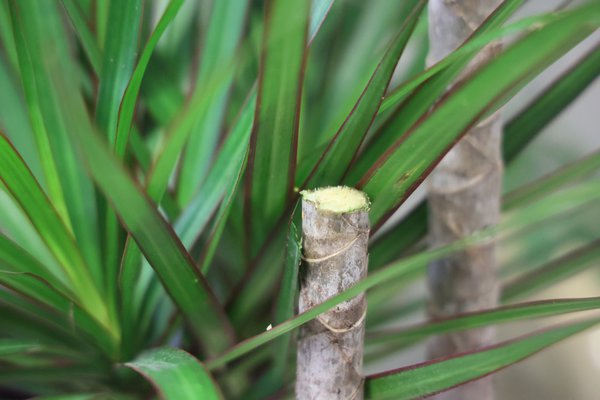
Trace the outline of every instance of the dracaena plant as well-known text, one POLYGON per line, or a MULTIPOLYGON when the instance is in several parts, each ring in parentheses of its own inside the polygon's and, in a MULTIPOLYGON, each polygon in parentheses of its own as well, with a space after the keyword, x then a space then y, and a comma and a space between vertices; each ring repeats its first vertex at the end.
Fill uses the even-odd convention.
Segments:
MULTIPOLYGON (((600 183, 592 176, 600 166, 598 151, 502 196, 502 222, 440 247, 426 248, 427 206, 423 201, 402 217, 391 218, 448 151, 471 128, 501 108, 521 88, 600 26, 600 4, 593 1, 510 22, 524 0, 503 0, 460 47, 425 68, 427 48, 427 1, 398 1, 182 0, 1 0, 0 13, 0 398, 146 398, 157 396, 168 399, 253 398, 293 396, 297 329, 339 304, 367 291, 365 366, 433 336, 522 320, 600 308, 599 298, 568 298, 528 303, 526 297, 598 263, 600 252, 592 226, 568 252, 549 251, 576 227, 588 226, 583 210, 598 209, 600 183), (299 191, 335 185, 354 186, 369 195, 371 234, 367 277, 341 292, 297 315, 298 280, 306 267, 296 226, 300 225, 299 191), (539 248, 516 253, 499 267, 500 306, 403 328, 382 328, 422 310, 426 301, 420 294, 407 301, 397 297, 421 281, 430 262, 489 241, 520 241, 526 246, 540 246, 529 237, 544 230, 559 232, 539 248), (488 44, 506 39, 509 44, 465 76, 465 67, 488 44)), ((417 398, 449 389, 506 367, 599 322, 588 317, 461 354, 407 367, 400 354, 396 369, 364 377, 364 398, 417 398)), ((528 143, 600 73, 600 48, 596 46, 503 124, 503 159, 507 167, 528 143)))

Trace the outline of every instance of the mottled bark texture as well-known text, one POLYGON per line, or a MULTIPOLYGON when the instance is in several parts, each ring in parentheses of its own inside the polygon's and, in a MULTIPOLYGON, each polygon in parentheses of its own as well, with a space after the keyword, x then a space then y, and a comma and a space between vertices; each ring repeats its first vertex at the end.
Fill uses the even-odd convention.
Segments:
MULTIPOLYGON (((326 188, 320 190, 303 193, 302 208, 302 223, 304 258, 305 264, 302 272, 299 311, 304 311, 347 289, 366 276, 368 263, 367 246, 369 232, 368 201, 363 193, 351 188, 326 188)), ((338 305, 302 327, 299 335, 297 365, 296 399, 343 399, 363 399, 363 382, 362 367, 366 306, 366 298, 364 293, 338 305)))
MULTIPOLYGON (((501 134, 500 114, 496 113, 473 128, 444 158, 431 175, 428 186, 430 243, 435 247, 457 240, 498 222, 500 214, 502 163, 500 150, 501 134)), ((496 275, 495 243, 470 248, 430 264, 428 274, 428 283, 430 292, 429 313, 432 319, 447 317, 459 313, 494 307, 498 301, 498 283, 496 275)), ((428 65, 434 64, 459 46, 501 2, 500 0, 430 0, 429 5, 429 25, 430 49, 428 65)), ((495 340, 493 327, 437 336, 428 344, 428 357, 434 358, 481 347, 495 340)), ((437 399, 485 400, 494 399, 491 378, 484 378, 436 396, 437 399)), ((459 79, 464 79, 476 68, 500 51, 501 43, 494 43, 482 50, 459 79)))

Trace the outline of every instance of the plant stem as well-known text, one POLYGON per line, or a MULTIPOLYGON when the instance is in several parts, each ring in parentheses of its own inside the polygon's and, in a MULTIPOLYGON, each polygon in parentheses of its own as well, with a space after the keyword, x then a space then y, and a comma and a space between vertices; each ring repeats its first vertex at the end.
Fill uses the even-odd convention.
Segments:
MULTIPOLYGON (((366 276, 368 263, 367 248, 369 229, 368 209, 370 205, 365 194, 352 188, 336 187, 303 192, 302 209, 302 222, 304 257, 307 268, 302 272, 299 306, 300 313, 349 288, 366 276)), ((300 331, 298 345, 296 399, 363 399, 363 382, 362 367, 366 306, 366 295, 362 293, 340 304, 305 325, 300 331)))
MULTIPOLYGON (((431 175, 428 190, 430 243, 435 247, 455 241, 499 222, 500 209, 502 165, 501 152, 501 117, 497 112, 478 124, 447 154, 431 175)), ((432 319, 447 317, 455 314, 495 307, 498 302, 498 280, 496 274, 495 243, 491 243, 467 249, 433 263, 428 268, 428 284, 430 292, 429 313, 432 319)), ((483 21, 501 1, 497 0, 430 0, 429 5, 429 24, 430 50, 427 64, 432 65, 457 48, 483 21)), ((478 348, 488 344, 494 339, 494 331, 491 327, 437 336, 428 345, 428 357, 434 358, 478 348)), ((436 396, 435 399, 489 400, 494 398, 491 378, 485 378, 436 396)), ((473 71, 500 51, 501 43, 492 43, 482 50, 469 65, 458 80, 465 79, 473 71)))

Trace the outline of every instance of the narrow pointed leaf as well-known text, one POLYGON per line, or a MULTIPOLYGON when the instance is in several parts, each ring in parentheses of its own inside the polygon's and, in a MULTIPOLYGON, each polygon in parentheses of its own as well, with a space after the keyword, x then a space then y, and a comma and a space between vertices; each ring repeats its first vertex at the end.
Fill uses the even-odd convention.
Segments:
POLYGON ((2 1, 0 4, 0 42, 7 58, 8 64, 17 72, 19 68, 18 58, 16 50, 11 17, 10 16, 10 11, 8 1, 2 1))
POLYGON ((317 187, 337 184, 346 172, 349 165, 356 153, 374 119, 397 64, 425 6, 427 1, 421 0, 416 5, 405 21, 398 34, 392 42, 351 112, 331 140, 305 182, 301 187, 317 187))
POLYGON ((108 312, 97 288, 94 283, 89 270, 70 232, 66 227, 33 176, 6 137, 0 134, 0 179, 14 199, 19 204, 59 263, 75 294, 85 309, 91 312, 103 325, 110 327, 108 312))
MULTIPOLYGON (((214 224, 211 230, 200 261, 198 269, 204 273, 208 271, 213 254, 225 224, 227 215, 244 170, 256 99, 255 91, 253 92, 226 140, 213 167, 210 172, 205 183, 176 221, 174 225, 175 232, 187 249, 191 249, 198 238, 205 233, 207 225, 214 213, 218 209, 214 224)), ((126 246, 124 260, 128 261, 122 265, 122 270, 125 271, 124 290, 128 292, 125 296, 129 299, 135 285, 137 294, 132 296, 136 299, 128 301, 127 309, 139 307, 150 298, 156 301, 163 301, 160 295, 148 296, 148 290, 161 290, 152 284, 153 277, 144 272, 148 267, 146 262, 141 266, 142 274, 149 280, 139 279, 140 267, 136 264, 138 255, 135 243, 128 242, 126 246)), ((157 304, 151 303, 146 308, 149 314, 141 318, 149 323, 157 304)))
POLYGON ((2 89, 0 92, 0 129, 6 134, 23 157, 39 182, 47 190, 44 173, 40 159, 35 136, 29 118, 28 113, 22 93, 11 69, 5 60, 0 54, 0 86, 2 89))
POLYGON ((502 302, 509 302, 537 292, 540 290, 562 281, 588 268, 599 265, 600 261, 600 240, 596 240, 586 245, 582 246, 547 264, 528 273, 524 274, 505 284, 502 289, 502 302))
POLYGON ((282 214, 291 196, 294 183, 301 93, 309 21, 310 1, 293 2, 285 0, 271 0, 266 3, 265 21, 259 77, 257 105, 248 164, 247 187, 247 217, 250 221, 252 244, 261 245, 282 214))
POLYGON ((558 299, 539 301, 506 306, 453 316, 453 317, 405 328, 390 330, 385 330, 369 333, 367 339, 369 344, 393 344, 397 346, 415 342, 426 338, 431 335, 473 329, 486 326, 529 319, 554 316, 569 313, 591 310, 600 308, 600 297, 572 299, 558 299))
POLYGON ((115 140, 115 152, 118 156, 123 157, 128 143, 129 135, 133 121, 136 103, 146 68, 149 62, 153 52, 161 36, 177 14, 182 5, 184 0, 172 0, 169 4, 144 48, 126 89, 125 89, 119 109, 115 140))
POLYGON ((230 344, 230 328, 226 318, 204 278, 196 269, 193 261, 167 222, 162 218, 154 205, 135 184, 97 135, 87 131, 72 135, 72 140, 78 145, 83 161, 99 187, 111 203, 128 232, 133 236, 141 250, 160 278, 165 288, 188 321, 197 337, 201 340, 207 353, 214 353, 230 344))
MULTIPOLYGON (((294 313, 298 289, 298 272, 301 261, 301 255, 302 244, 295 225, 292 221, 289 227, 286 246, 286 254, 284 271, 279 293, 275 315, 275 323, 279 324, 293 317, 294 313)), ((290 350, 291 335, 285 335, 279 338, 273 349, 274 364, 272 368, 273 376, 277 383, 281 384, 285 376, 290 350)))
POLYGON ((105 43, 106 33, 108 29, 109 13, 110 4, 113 0, 97 0, 95 3, 95 11, 94 9, 95 21, 96 39, 99 45, 100 49, 104 49, 105 43))
MULTIPOLYGON (((110 3, 108 14, 109 27, 104 38, 102 50, 103 60, 98 91, 97 105, 95 111, 96 122, 113 150, 123 152, 126 141, 122 132, 121 139, 117 143, 117 130, 120 113, 120 109, 127 86, 131 79, 136 62, 142 21, 142 0, 133 0, 122 3, 114 1, 110 3)), ((106 281, 110 298, 114 298, 114 279, 118 265, 119 241, 119 225, 116 216, 104 202, 100 202, 99 211, 101 223, 103 254, 105 270, 109 271, 106 281)))
POLYGON ((502 205, 503 209, 508 210, 523 205, 541 198, 546 195, 569 183, 572 183, 600 169, 600 150, 589 155, 540 178, 533 182, 517 189, 509 193, 503 197, 502 205))
POLYGON ((101 71, 98 98, 98 104, 96 110, 96 118, 99 126, 105 134, 111 144, 115 144, 115 139, 120 106, 127 86, 132 76, 136 61, 142 12, 142 0, 133 0, 122 3, 118 2, 111 2, 108 18, 110 22, 110 34, 106 36, 104 43, 103 62, 101 71))
MULTIPOLYGON (((370 247, 370 269, 375 270, 399 257, 412 246, 424 238, 427 231, 427 202, 422 201, 398 224, 374 240, 370 247)), ((518 188, 504 195, 502 201, 503 211, 508 211, 538 200, 568 184, 573 182, 600 169, 600 152, 597 151, 579 160, 550 173, 531 183, 518 188)))
POLYGON ((166 137, 166 141, 148 175, 146 185, 146 190, 149 197, 156 202, 160 203, 167 189, 171 176, 179 158, 188 140, 196 121, 197 115, 202 114, 206 108, 210 106, 210 100, 215 92, 220 90, 226 82, 225 78, 231 69, 231 65, 227 65, 220 70, 221 74, 209 82, 206 87, 202 86, 197 86, 194 90, 189 100, 177 115, 167 129, 166 137))
POLYGON ((484 67, 469 80, 456 87, 441 101, 435 107, 428 116, 417 123, 384 154, 361 180, 358 186, 370 195, 372 200, 371 217, 374 226, 378 227, 408 196, 420 183, 456 140, 481 118, 501 106, 515 92, 538 73, 597 28, 600 24, 600 5, 594 4, 563 14, 555 21, 532 33, 511 47, 484 67))
POLYGON ((313 40, 319 30, 331 8, 335 0, 312 0, 311 7, 311 13, 309 29, 309 44, 313 40))
POLYGON ((77 3, 73 0, 61 0, 64 7, 76 33, 79 37, 84 51, 89 60, 93 70, 98 77, 102 67, 102 58, 99 46, 88 26, 82 11, 77 3))
POLYGON ((442 60, 414 78, 402 84, 385 98, 380 108, 380 113, 388 113, 389 115, 370 139, 361 155, 349 173, 347 181, 353 184, 357 182, 360 178, 385 151, 427 113, 480 49, 494 40, 500 40, 507 35, 523 32, 546 24, 553 21, 556 17, 546 15, 536 16, 519 21, 504 27, 500 27, 522 4, 524 0, 506 0, 496 9, 468 39, 465 43, 442 60))
POLYGON ((243 164, 247 150, 252 126, 252 120, 256 105, 256 95, 252 94, 246 107, 244 107, 239 118, 222 147, 215 163, 209 174, 205 183, 189 204, 175 223, 175 230, 188 249, 203 232, 206 225, 226 193, 234 186, 243 164))
POLYGON ((213 2, 209 25, 204 42, 197 81, 196 85, 204 86, 217 76, 225 81, 220 87, 212 93, 207 107, 198 115, 183 158, 180 171, 178 186, 178 203, 182 206, 187 205, 200 186, 208 171, 220 138, 221 128, 227 105, 228 93, 235 73, 231 68, 226 75, 221 77, 223 66, 232 62, 240 41, 249 2, 248 0, 223 0, 213 2))
POLYGON ((97 225, 96 202, 93 184, 81 169, 72 167, 77 164, 75 151, 69 141, 67 131, 79 131, 88 118, 87 114, 67 112, 61 106, 67 97, 75 97, 80 96, 78 82, 73 77, 76 68, 66 45, 68 43, 58 6, 55 2, 23 2, 14 1, 10 3, 14 26, 18 25, 15 34, 23 84, 42 165, 50 199, 67 227, 72 232, 95 281, 100 284, 102 280, 102 269, 97 225), (69 76, 68 84, 63 87, 57 88, 52 80, 54 74, 69 76))
POLYGON ((0 339, 0 357, 8 355, 34 352, 39 350, 43 347, 39 343, 22 340, 10 339, 0 339))
POLYGON ((600 74, 600 44, 574 64, 574 66, 557 78, 543 93, 538 96, 524 109, 507 123, 504 129, 503 154, 505 160, 511 160, 549 123, 587 88, 600 74))
POLYGON ((28 218, 19 206, 10 196, 1 185, 2 189, 0 192, 0 230, 14 242, 22 244, 26 251, 38 260, 43 260, 44 267, 48 269, 53 275, 58 276, 64 275, 61 268, 44 242, 28 218))
POLYGON ((49 268, 36 259, 23 248, 2 234, 0 232, 0 265, 6 272, 13 273, 28 273, 43 278, 50 285, 60 291, 70 294, 72 293, 69 287, 68 279, 61 270, 54 270, 49 268))
POLYGON ((488 375, 522 360, 554 344, 594 326, 600 321, 596 319, 551 328, 475 351, 411 366, 368 377, 365 383, 365 398, 376 400, 394 399, 394 400, 418 398, 434 394, 488 375))

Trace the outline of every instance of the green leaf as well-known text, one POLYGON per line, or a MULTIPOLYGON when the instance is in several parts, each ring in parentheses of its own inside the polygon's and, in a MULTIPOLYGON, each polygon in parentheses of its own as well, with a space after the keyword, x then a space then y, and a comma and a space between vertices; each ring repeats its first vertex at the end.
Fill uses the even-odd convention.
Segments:
POLYGON ((388 263, 399 257, 409 249, 423 239, 427 233, 427 226, 428 206, 426 201, 422 201, 403 218, 401 222, 373 240, 369 247, 369 270, 374 271, 382 267, 388 263))
POLYGON ((49 268, 33 257, 23 248, 0 233, 0 264, 6 273, 28 273, 39 277, 45 281, 51 286, 65 293, 72 294, 67 278, 62 271, 49 268))
POLYGON ((68 280, 71 289, 82 306, 94 316, 114 336, 118 335, 114 322, 110 320, 107 308, 91 276, 89 268, 86 264, 71 234, 64 224, 44 193, 18 154, 4 135, 0 135, 0 179, 6 187, 9 192, 26 214, 62 268, 65 276, 68 280))
POLYGON ((190 248, 203 232, 206 225, 227 192, 231 193, 242 170, 252 128, 252 120, 256 105, 256 96, 253 92, 247 104, 243 109, 239 117, 219 152, 218 157, 205 182, 175 223, 175 230, 181 239, 186 248, 190 248))
POLYGON ((154 386, 161 399, 168 400, 190 400, 195 399, 218 400, 224 398, 213 379, 200 362, 192 356, 182 350, 173 348, 159 348, 144 352, 133 361, 124 364, 142 375, 154 386))
MULTIPOLYGON (((129 124, 122 123, 121 135, 117 141, 117 131, 121 108, 128 83, 132 80, 137 54, 142 21, 142 0, 132 0, 122 4, 116 1, 111 2, 108 15, 110 26, 109 34, 104 36, 103 60, 98 91, 97 103, 95 116, 98 126, 106 137, 112 149, 120 155, 124 152, 127 138, 124 132, 125 128, 129 129, 129 124)), ((102 243, 105 268, 107 272, 106 284, 110 299, 114 298, 114 279, 118 265, 119 241, 119 226, 116 216, 105 203, 101 202, 99 209, 103 239, 102 243)), ((131 91, 127 106, 131 107, 131 101, 135 102, 135 93, 131 91)), ((123 118, 128 118, 128 107, 124 112, 123 118)))
POLYGON ((451 145, 482 117, 500 107, 510 96, 538 73, 597 28, 600 23, 600 5, 594 4, 561 14, 554 22, 530 34, 483 67, 469 80, 458 85, 441 101, 436 105, 427 118, 417 123, 380 157, 357 185, 372 198, 371 219, 375 228, 379 227, 382 223, 407 197, 430 171, 451 145))
POLYGON ((0 339, 0 357, 13 354, 17 354, 34 352, 39 350, 43 347, 38 343, 24 340, 10 339, 0 339))
MULTIPOLYGON (((134 129, 132 124, 139 92, 146 68, 159 39, 177 14, 183 3, 183 0, 172 0, 167 7, 143 50, 142 54, 134 71, 130 81, 124 93, 118 116, 117 128, 114 146, 115 154, 120 158, 124 157, 130 134, 134 129)), ((109 266, 117 263, 111 258, 116 256, 117 249, 112 246, 116 245, 114 239, 117 235, 116 217, 111 212, 107 216, 107 240, 113 244, 108 251, 108 266, 107 270, 113 273, 107 273, 107 282, 109 294, 116 293, 117 280, 117 270, 109 266), (109 251, 114 252, 110 255, 109 251)), ((130 328, 135 325, 135 316, 128 312, 136 309, 128 297, 131 293, 123 294, 123 302, 128 302, 125 307, 127 317, 123 319, 124 328, 128 331, 124 333, 124 350, 128 349, 128 340, 125 336, 132 334, 130 328)), ((123 258, 130 262, 139 264, 140 258, 140 252, 134 242, 127 242, 123 258)), ((139 269, 138 265, 133 266, 125 264, 125 266, 121 265, 121 269, 126 269, 133 279, 136 275, 135 271, 139 269)), ((145 162, 144 143, 138 145, 137 150, 145 162)), ((131 286, 125 290, 133 290, 131 286)))
POLYGON ((88 26, 80 6, 73 0, 61 0, 76 33, 79 37, 84 51, 90 62, 92 68, 97 76, 99 76, 102 66, 102 58, 99 46, 88 26))
POLYGON ((92 183, 81 169, 74 167, 77 163, 75 151, 69 140, 67 132, 75 132, 89 128, 90 122, 85 108, 74 110, 63 108, 66 99, 73 97, 81 101, 77 79, 73 79, 76 69, 69 52, 67 36, 62 24, 62 17, 55 2, 20 2, 14 1, 10 3, 14 25, 19 27, 15 32, 16 41, 24 88, 33 127, 44 171, 49 196, 60 217, 67 228, 72 233, 95 282, 100 286, 103 282, 103 274, 98 233, 95 192, 92 183), (64 86, 57 86, 54 80, 56 76, 66 77, 64 86))
POLYGON ((523 274, 503 285, 502 291, 502 302, 508 302, 530 295, 555 283, 561 282, 570 277, 590 267, 598 265, 600 258, 600 241, 596 240, 588 244, 580 247, 554 260, 547 264, 528 273, 523 274))
MULTIPOLYGON (((283 276, 276 304, 275 323, 279 324, 293 317, 298 291, 298 272, 301 261, 302 251, 302 247, 301 240, 294 222, 290 222, 287 238, 286 255, 283 276)), ((273 348, 273 365, 271 371, 272 375, 276 382, 280 385, 285 377, 290 350, 291 335, 285 335, 278 339, 273 348)))
POLYGON ((249 0, 222 0, 213 3, 208 29, 203 48, 196 85, 204 87, 217 76, 224 81, 222 85, 210 95, 208 106, 202 110, 202 114, 196 115, 196 121, 183 157, 179 177, 177 197, 180 206, 186 206, 200 186, 210 167, 220 136, 221 128, 227 105, 228 95, 234 75, 234 69, 229 69, 226 76, 222 76, 223 65, 232 64, 243 31, 249 0))
POLYGON ((48 383, 55 385, 62 385, 71 384, 75 381, 82 385, 92 385, 102 377, 102 373, 92 366, 88 365, 75 365, 71 364, 60 368, 50 368, 46 365, 40 366, 9 368, 4 369, 0 371, 0 384, 5 385, 14 385, 18 384, 25 385, 48 383))
POLYGON ((83 161, 97 184, 119 215, 124 226, 133 237, 149 262, 157 273, 165 288, 188 321, 197 337, 201 340, 207 353, 214 353, 230 344, 230 328, 227 320, 204 278, 196 268, 191 258, 167 222, 162 218, 154 205, 138 188, 132 178, 128 176, 119 162, 108 150, 97 135, 88 131, 72 133, 71 138, 80 150, 83 161))
MULTIPOLYGON (((360 99, 361 95, 391 42, 419 0, 404 0, 391 7, 385 2, 340 2, 333 7, 332 20, 325 28, 324 36, 316 41, 314 49, 309 56, 309 64, 305 86, 306 99, 310 99, 303 106, 299 148, 300 161, 304 162, 319 150, 320 145, 328 143, 351 112, 353 107, 360 99)), ((303 181, 306 175, 302 175, 299 181, 303 181)))
POLYGON ((331 140, 301 187, 317 187, 337 184, 345 174, 351 161, 355 156, 357 151, 373 121, 397 64, 425 6, 427 1, 421 0, 416 5, 401 27, 400 31, 391 43, 381 61, 378 65, 354 107, 331 140))
POLYGON ((9 5, 8 1, 4 0, 0 2, 0 41, 4 52, 8 59, 8 63, 13 70, 17 72, 19 68, 18 63, 18 59, 13 32, 12 21, 10 15, 9 5))
POLYGON ((135 65, 138 48, 139 35, 142 15, 142 0, 132 0, 124 3, 116 2, 111 2, 108 18, 110 25, 110 34, 105 37, 102 68, 100 74, 99 90, 96 111, 96 119, 99 126, 106 136, 111 145, 116 144, 115 140, 120 107, 126 88, 131 79, 135 65))
POLYGON ((2 89, 0 92, 0 130, 5 132, 24 159, 42 186, 46 187, 44 172, 40 160, 36 141, 25 105, 20 87, 13 72, 0 53, 0 86, 2 89))
POLYGON ((206 87, 197 86, 192 94, 190 99, 174 119, 167 129, 166 138, 166 142, 163 146, 152 168, 148 175, 146 185, 146 190, 149 197, 156 202, 160 203, 166 191, 174 168, 188 139, 196 120, 197 116, 203 113, 206 108, 210 106, 210 102, 214 92, 219 91, 222 86, 227 82, 225 78, 229 73, 231 66, 229 65, 220 69, 221 76, 213 77, 212 81, 208 82, 206 87))
POLYGON ((133 400, 137 397, 131 395, 127 395, 110 392, 111 393, 94 393, 74 394, 50 396, 35 397, 35 400, 133 400))
MULTIPOLYGON (((206 274, 210 267, 213 255, 225 225, 230 208, 233 202, 233 197, 240 183, 245 164, 256 99, 255 91, 252 93, 247 106, 243 108, 240 116, 226 140, 213 167, 210 172, 205 183, 174 224, 174 230, 186 248, 190 250, 201 234, 206 233, 206 227, 212 215, 218 209, 199 262, 199 270, 206 274)), ((142 273, 147 279, 139 280, 139 254, 135 255, 135 244, 128 242, 126 247, 124 260, 122 264, 123 278, 124 305, 134 326, 140 325, 132 321, 137 315, 143 301, 148 301, 148 290, 153 290, 152 282, 154 277, 148 275, 146 261, 142 267, 142 273), (137 286, 135 300, 129 299, 133 288, 137 286)), ((142 326, 148 326, 153 314, 141 318, 146 321, 142 326)), ((154 303, 145 308, 152 314, 157 307, 154 303)), ((150 296, 158 301, 163 301, 160 295, 150 296)))
POLYGON ((529 184, 523 186, 505 195, 502 202, 503 209, 508 210, 523 205, 541 198, 546 195, 555 191, 559 188, 575 181, 600 169, 600 151, 597 151, 583 158, 565 166, 529 184))
POLYGON ((0 259, 0 265, 4 268, 11 267, 7 269, 0 270, 0 285, 28 299, 32 299, 35 307, 39 308, 40 313, 36 317, 62 324, 82 339, 92 344, 106 354, 113 355, 115 350, 114 339, 106 329, 93 318, 97 318, 91 313, 82 309, 79 304, 68 296, 52 287, 42 278, 29 272, 22 272, 22 265, 16 268, 0 259))
POLYGON ((160 38, 166 29, 177 14, 183 3, 183 0, 172 0, 169 4, 143 50, 139 60, 124 92, 122 101, 119 108, 118 119, 114 146, 116 154, 120 157, 124 156, 133 120, 136 104, 144 74, 153 52, 160 38))
POLYGON ((51 320, 40 318, 38 314, 30 308, 30 304, 3 289, 0 293, 0 311, 2 314, 2 324, 0 331, 4 335, 30 340, 54 346, 68 345, 71 349, 85 347, 81 337, 76 337, 74 333, 69 328, 68 324, 58 323, 55 314, 51 320))
MULTIPOLYGON (((146 74, 147 78, 143 81, 142 92, 144 102, 155 121, 162 126, 167 126, 173 119, 181 109, 187 96, 182 93, 180 79, 173 79, 170 73, 166 74, 165 72, 174 62, 175 55, 168 59, 171 63, 158 56, 159 47, 163 40, 161 40, 149 65, 146 74)), ((194 3, 186 1, 177 16, 181 16, 189 5, 194 3)), ((176 17, 172 24, 177 22, 178 18, 176 17)), ((168 28, 163 37, 169 32, 168 28)), ((178 53, 177 57, 182 57, 178 53)))
POLYGON ((521 150, 527 146, 545 126, 564 110, 574 100, 600 75, 600 45, 598 45, 587 54, 579 60, 568 70, 559 77, 527 106, 509 121, 504 128, 503 155, 505 160, 510 160, 517 156, 521 150))
POLYGON ((558 342, 594 326, 600 321, 595 319, 591 320, 555 327, 475 351, 419 364, 367 377, 365 384, 365 398, 376 400, 392 399, 396 400, 418 398, 434 394, 488 375, 522 360, 558 342))
POLYGON ((318 32, 333 4, 335 0, 312 0, 311 5, 311 14, 309 28, 309 33, 308 35, 310 44, 318 32))
MULTIPOLYGON (((427 202, 422 201, 399 223, 374 240, 370 247, 369 269, 375 270, 405 253, 411 247, 424 238, 427 231, 427 202)), ((531 183, 518 188, 504 195, 502 201, 502 207, 505 212, 538 200, 568 184, 573 182, 599 169, 600 165, 600 152, 597 151, 577 161, 563 167, 531 183)))
POLYGON ((296 165, 296 155, 302 82, 308 31, 310 1, 273 0, 266 3, 265 21, 259 77, 257 105, 248 163, 247 188, 247 216, 252 234, 251 241, 256 252, 283 213, 292 195, 296 165))
POLYGON ((367 340, 369 344, 392 344, 398 346, 419 341, 431 335, 473 329, 486 326, 529 319, 554 316, 569 313, 591 310, 600 308, 600 297, 569 299, 556 299, 524 303, 457 315, 449 318, 399 329, 391 329, 368 333, 367 340))
POLYGON ((111 0, 97 0, 95 3, 95 13, 94 11, 95 18, 94 25, 96 29, 96 36, 100 49, 104 49, 105 47, 106 31, 107 33, 109 18, 109 11, 111 0))
POLYGON ((524 19, 504 27, 500 27, 522 4, 524 0, 506 0, 490 15, 465 43, 442 60, 414 78, 402 84, 385 98, 378 113, 385 117, 379 128, 372 136, 366 145, 365 149, 351 169, 347 181, 355 183, 387 149, 425 115, 480 49, 494 40, 500 40, 509 34, 513 34, 543 26, 556 18, 545 14, 524 19))

